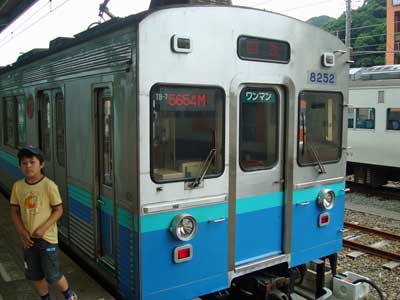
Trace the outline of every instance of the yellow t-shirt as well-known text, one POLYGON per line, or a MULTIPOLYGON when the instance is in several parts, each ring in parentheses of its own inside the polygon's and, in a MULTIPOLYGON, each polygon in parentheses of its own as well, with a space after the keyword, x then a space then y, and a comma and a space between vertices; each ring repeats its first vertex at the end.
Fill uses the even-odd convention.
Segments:
MULTIPOLYGON (((42 180, 34 184, 29 184, 23 179, 16 182, 13 187, 11 197, 10 204, 19 206, 20 208, 22 221, 26 229, 31 235, 37 228, 48 220, 52 213, 52 207, 62 204, 62 202, 57 185, 45 176, 42 180)), ((55 223, 45 232, 43 239, 50 243, 54 244, 58 244, 58 237, 57 224, 55 223)))

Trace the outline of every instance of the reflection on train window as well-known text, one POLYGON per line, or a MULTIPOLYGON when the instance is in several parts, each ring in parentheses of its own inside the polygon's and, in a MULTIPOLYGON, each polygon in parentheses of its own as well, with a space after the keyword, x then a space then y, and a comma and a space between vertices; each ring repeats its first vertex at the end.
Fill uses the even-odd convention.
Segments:
POLYGON ((353 108, 349 108, 348 111, 348 128, 354 128, 354 110, 353 108))
POLYGON ((15 103, 15 98, 13 97, 7 97, 3 98, 3 109, 4 129, 3 133, 4 137, 4 144, 10 147, 15 147, 15 143, 16 139, 15 134, 16 110, 15 103))
POLYGON ((61 91, 57 91, 55 96, 56 106, 56 146, 57 160, 59 165, 61 166, 65 166, 65 119, 64 115, 65 113, 64 106, 65 108, 63 94, 61 91))
POLYGON ((342 112, 343 99, 341 93, 325 92, 302 92, 299 99, 298 148, 298 161, 301 166, 318 164, 318 161, 322 162, 334 162, 339 160, 341 156, 341 147, 342 135, 341 126, 343 117, 342 112))
POLYGON ((356 108, 356 128, 367 129, 374 129, 375 127, 375 109, 373 108, 356 108))
POLYGON ((242 169, 246 171, 265 169, 273 167, 277 163, 278 159, 279 117, 279 98, 277 93, 274 89, 258 88, 244 88, 240 95, 240 132, 239 155, 239 162, 242 169))
POLYGON ((41 101, 41 143, 40 143, 44 156, 46 160, 50 161, 52 160, 51 141, 52 120, 51 103, 50 92, 45 92, 42 94, 41 101))
POLYGON ((101 117, 100 122, 100 162, 102 182, 105 185, 111 187, 113 186, 113 150, 112 146, 113 136, 113 125, 112 111, 111 90, 107 88, 96 89, 98 97, 99 103, 99 108, 101 117))
POLYGON ((400 108, 388 108, 387 111, 387 130, 400 130, 400 108))
POLYGON ((17 100, 17 136, 16 134, 17 146, 18 148, 22 148, 26 143, 26 109, 25 98, 23 97, 18 97, 17 100))
POLYGON ((217 176, 222 174, 224 166, 224 133, 225 95, 223 90, 219 88, 168 86, 159 86, 152 87, 151 94, 151 177, 156 182, 160 182, 184 180, 193 180, 204 173, 205 177, 217 176), (202 170, 203 165, 209 167, 202 170))

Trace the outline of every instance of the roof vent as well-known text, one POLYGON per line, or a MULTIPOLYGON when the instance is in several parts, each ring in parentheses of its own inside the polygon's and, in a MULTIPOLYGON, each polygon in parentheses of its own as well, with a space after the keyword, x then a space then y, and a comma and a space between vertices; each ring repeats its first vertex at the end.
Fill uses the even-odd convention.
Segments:
POLYGON ((23 54, 18 57, 17 61, 18 63, 27 61, 33 59, 33 58, 38 56, 43 53, 48 51, 48 49, 46 48, 36 48, 38 49, 33 49, 28 52, 23 54))
POLYGON ((59 37, 50 41, 49 46, 49 47, 51 50, 56 48, 64 46, 74 39, 74 38, 63 37, 59 37))
POLYGON ((150 6, 149 9, 152 9, 165 6, 174 5, 189 5, 198 4, 213 5, 211 4, 218 5, 232 5, 232 1, 230 0, 151 0, 150 6))

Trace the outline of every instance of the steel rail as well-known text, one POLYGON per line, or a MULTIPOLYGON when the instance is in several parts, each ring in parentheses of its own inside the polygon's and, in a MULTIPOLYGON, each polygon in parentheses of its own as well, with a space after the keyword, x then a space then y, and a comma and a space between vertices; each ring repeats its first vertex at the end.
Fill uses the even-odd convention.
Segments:
POLYGON ((380 257, 385 258, 392 261, 396 261, 400 262, 400 255, 398 254, 389 252, 375 248, 365 245, 353 241, 345 240, 344 238, 343 242, 343 246, 346 247, 350 248, 380 257))
POLYGON ((344 222, 345 227, 358 230, 365 232, 371 233, 385 238, 388 239, 396 241, 400 241, 400 236, 398 235, 387 232, 358 225, 352 223, 344 222))

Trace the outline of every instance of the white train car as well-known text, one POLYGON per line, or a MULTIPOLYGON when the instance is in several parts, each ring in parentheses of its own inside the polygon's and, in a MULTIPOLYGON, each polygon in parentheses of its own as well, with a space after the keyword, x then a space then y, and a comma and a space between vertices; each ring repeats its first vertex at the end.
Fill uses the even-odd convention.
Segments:
POLYGON ((380 186, 384 184, 389 180, 399 181, 400 177, 400 161, 399 157, 400 141, 400 65, 390 65, 388 66, 377 66, 368 68, 352 69, 350 73, 349 99, 348 138, 350 149, 348 149, 348 160, 347 175, 354 175, 354 179, 356 183, 367 184, 373 186, 380 186))

